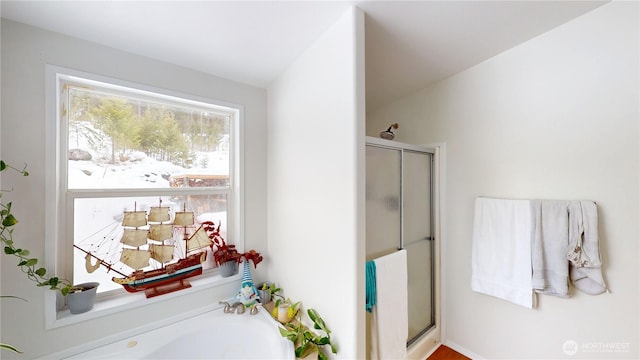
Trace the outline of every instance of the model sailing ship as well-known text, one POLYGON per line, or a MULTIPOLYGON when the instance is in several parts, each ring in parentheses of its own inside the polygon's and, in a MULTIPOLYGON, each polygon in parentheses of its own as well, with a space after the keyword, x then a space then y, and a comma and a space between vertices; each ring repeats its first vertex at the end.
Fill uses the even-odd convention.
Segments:
POLYGON ((160 200, 160 205, 156 207, 151 207, 148 213, 144 211, 125 211, 122 223, 123 232, 118 244, 111 244, 117 240, 103 242, 92 252, 93 248, 86 248, 76 245, 74 247, 85 253, 85 264, 87 271, 91 273, 101 266, 107 267, 107 271, 114 271, 122 277, 113 277, 112 281, 123 286, 126 291, 131 292, 145 291, 147 298, 187 288, 192 285, 185 279, 202 274, 202 264, 206 259, 207 252, 203 249, 213 244, 206 231, 204 225, 195 226, 194 213, 189 211, 176 212, 172 223, 170 215, 170 208, 162 205, 160 200), (97 249, 104 246, 113 249, 114 245, 121 249, 118 262, 126 265, 134 270, 129 276, 114 267, 116 261, 111 261, 99 255, 97 249), (174 240, 174 231, 177 227, 182 236, 179 240, 174 240), (158 268, 144 271, 153 263, 158 268), (98 260, 92 265, 93 259, 98 260))

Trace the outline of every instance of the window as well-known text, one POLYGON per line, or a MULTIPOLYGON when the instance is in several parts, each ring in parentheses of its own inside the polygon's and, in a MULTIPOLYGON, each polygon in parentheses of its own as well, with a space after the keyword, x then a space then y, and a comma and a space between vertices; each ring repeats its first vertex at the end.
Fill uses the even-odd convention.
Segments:
POLYGON ((216 272, 206 236, 202 242, 198 241, 202 223, 209 221, 218 226, 224 239, 242 249, 241 233, 239 136, 240 108, 220 105, 210 101, 71 71, 56 71, 57 136, 56 187, 57 246, 56 269, 64 272, 75 283, 100 281, 99 293, 124 293, 122 284, 114 282, 144 272, 167 269, 172 273, 180 260, 189 257, 191 251, 208 253, 202 265, 205 276, 214 276, 216 272), (142 222, 128 222, 133 217, 143 217, 142 222), (185 213, 191 221, 183 221, 185 213))

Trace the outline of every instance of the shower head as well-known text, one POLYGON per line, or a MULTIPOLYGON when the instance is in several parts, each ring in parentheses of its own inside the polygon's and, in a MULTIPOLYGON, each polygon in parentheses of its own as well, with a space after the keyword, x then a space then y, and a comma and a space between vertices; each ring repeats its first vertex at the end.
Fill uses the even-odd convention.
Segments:
POLYGON ((392 140, 395 138, 395 134, 391 131, 392 128, 395 129, 399 128, 397 123, 393 123, 386 131, 381 131, 379 134, 380 138, 388 140, 392 140))

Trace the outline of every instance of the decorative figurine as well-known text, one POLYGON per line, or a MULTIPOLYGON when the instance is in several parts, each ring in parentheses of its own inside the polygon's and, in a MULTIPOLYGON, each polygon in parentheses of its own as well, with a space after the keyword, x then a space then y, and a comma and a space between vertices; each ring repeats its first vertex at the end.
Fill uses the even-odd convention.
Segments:
POLYGON ((249 267, 248 260, 245 260, 244 263, 243 273, 241 281, 241 287, 236 297, 237 299, 245 305, 245 307, 250 307, 255 304, 259 298, 258 292, 253 283, 249 267))

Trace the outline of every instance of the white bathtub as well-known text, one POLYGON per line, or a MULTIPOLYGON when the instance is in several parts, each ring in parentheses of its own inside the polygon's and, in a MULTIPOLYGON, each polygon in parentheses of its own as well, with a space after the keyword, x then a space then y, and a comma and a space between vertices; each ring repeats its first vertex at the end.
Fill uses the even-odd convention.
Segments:
POLYGON ((272 319, 266 310, 261 308, 258 314, 251 316, 248 310, 243 314, 226 314, 220 309, 212 311, 144 333, 70 357, 69 359, 224 359, 295 359, 293 344, 280 335, 276 321, 272 319))

